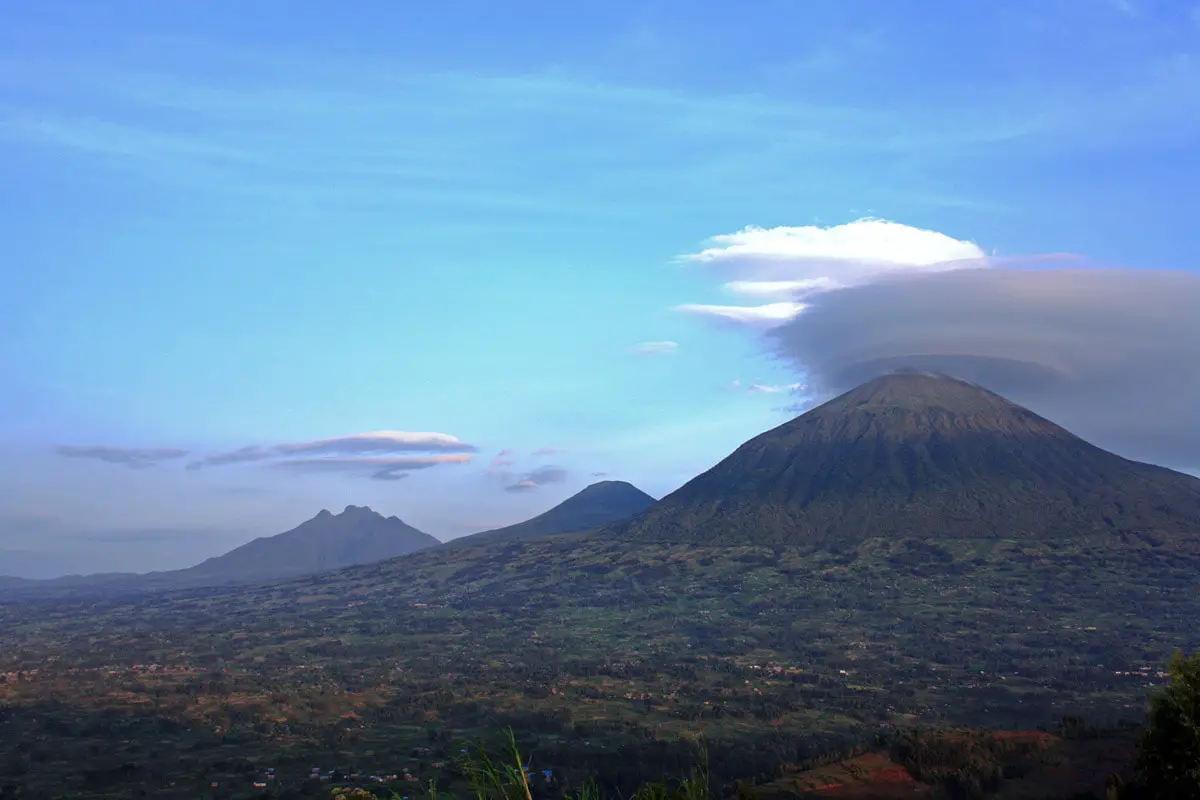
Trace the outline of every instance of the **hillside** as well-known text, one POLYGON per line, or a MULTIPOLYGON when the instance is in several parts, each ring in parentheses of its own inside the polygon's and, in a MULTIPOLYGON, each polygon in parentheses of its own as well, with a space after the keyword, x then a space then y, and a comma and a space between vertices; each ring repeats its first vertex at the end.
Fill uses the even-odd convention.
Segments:
POLYGON ((550 535, 589 530, 632 517, 653 505, 654 498, 629 483, 621 481, 603 481, 591 485, 545 512, 528 520, 513 525, 469 535, 453 541, 448 545, 469 546, 487 542, 512 541, 550 535))
POLYGON ((1038 415, 980 387, 943 376, 907 372, 880 377, 748 441, 721 462, 660 501, 646 513, 614 528, 622 536, 644 540, 740 544, 850 545, 875 537, 913 537, 1048 540, 1094 536, 1200 535, 1200 479, 1123 458, 1097 448, 1038 415))

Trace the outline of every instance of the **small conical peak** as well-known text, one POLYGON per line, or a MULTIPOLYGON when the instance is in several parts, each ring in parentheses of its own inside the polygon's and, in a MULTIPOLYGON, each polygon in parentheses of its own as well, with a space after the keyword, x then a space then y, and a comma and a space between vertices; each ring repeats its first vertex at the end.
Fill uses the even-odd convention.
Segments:
POLYGON ((632 486, 626 482, 615 480, 603 480, 588 485, 583 491, 596 490, 615 488, 619 486, 632 486))
POLYGON ((327 509, 323 509, 314 517, 317 519, 323 519, 328 518, 334 515, 327 509))
POLYGON ((341 515, 353 516, 360 515, 372 515, 376 513, 371 508, 364 506, 347 505, 341 515))
POLYGON ((575 497, 583 496, 624 494, 642 496, 648 496, 634 485, 625 481, 615 480, 604 480, 589 485, 579 492, 575 497))

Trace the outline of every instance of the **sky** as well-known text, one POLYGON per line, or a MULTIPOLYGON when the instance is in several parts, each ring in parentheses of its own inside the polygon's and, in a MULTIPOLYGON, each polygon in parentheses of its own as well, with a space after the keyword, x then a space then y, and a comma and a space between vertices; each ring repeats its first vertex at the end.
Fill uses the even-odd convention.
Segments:
POLYGON ((0 40, 0 575, 178 568, 347 504, 370 505, 444 539, 520 521, 599 479, 623 479, 659 497, 715 463, 745 440, 885 367, 921 362, 961 371, 1117 453, 1191 471, 1200 464, 1200 235, 1195 232, 1200 174, 1200 2, 1161 0, 1024 0, 987 4, 939 0, 687 1, 363 3, 177 3, 45 0, 8 9, 0 40))

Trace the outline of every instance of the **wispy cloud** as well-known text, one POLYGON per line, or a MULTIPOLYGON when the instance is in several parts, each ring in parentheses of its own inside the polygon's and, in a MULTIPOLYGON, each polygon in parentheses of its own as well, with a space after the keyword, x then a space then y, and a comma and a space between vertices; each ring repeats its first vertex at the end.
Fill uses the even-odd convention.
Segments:
POLYGON ((547 484, 561 483, 567 479, 568 473, 565 469, 555 466, 547 466, 538 468, 523 475, 514 483, 505 487, 506 492, 526 492, 535 490, 547 484))
POLYGON ((289 459, 273 463, 272 468, 295 473, 321 473, 338 472, 361 474, 375 480, 395 481, 406 478, 410 472, 426 469, 445 464, 460 464, 470 462, 472 456, 465 454, 443 454, 420 457, 344 457, 289 459))
POLYGON ((733 294, 764 299, 783 300, 794 299, 810 292, 828 290, 838 287, 832 279, 824 277, 793 280, 771 280, 767 281, 737 280, 723 284, 722 289, 733 294))
POLYGON ((649 356, 660 356, 673 354, 678 350, 679 346, 677 342, 671 341, 645 341, 635 345, 631 348, 631 352, 636 355, 649 356))
POLYGON ((531 452, 531 456, 539 457, 557 454, 563 452, 560 448, 549 446, 543 446, 531 452))
POLYGON ((796 392, 803 391, 806 386, 802 383, 794 383, 783 385, 772 385, 766 384, 754 383, 746 386, 746 391, 752 393, 766 393, 771 394, 785 392, 796 392))
POLYGON ((488 474, 507 474, 507 470, 515 464, 515 460, 512 458, 514 451, 510 449, 502 449, 492 460, 488 465, 487 470, 488 474))
POLYGON ((385 430, 310 441, 280 443, 272 445, 251 445, 229 451, 211 454, 188 464, 186 469, 195 470, 210 467, 283 458, 330 456, 355 457, 375 454, 421 452, 446 453, 474 453, 479 449, 448 434, 429 432, 413 432, 385 430))
POLYGON ((756 306, 737 306, 713 304, 682 304, 672 307, 677 311, 728 323, 756 327, 771 327, 794 317, 803 310, 805 304, 793 302, 781 302, 756 306))
MULTIPOLYGON (((915 101, 902 117, 893 107, 851 97, 821 103, 782 91, 703 93, 595 79, 564 68, 520 74, 420 72, 364 56, 312 59, 305 53, 262 47, 239 49, 218 41, 180 38, 160 40, 128 34, 122 63, 59 52, 0 62, 10 92, 0 106, 0 136, 12 143, 57 148, 136 171, 152 179, 306 207, 417 199, 562 214, 633 217, 642 211, 637 202, 662 203, 661 193, 647 191, 668 182, 704 188, 737 175, 758 175, 779 165, 839 157, 858 163, 863 156, 943 158, 980 148, 1032 142, 1077 149, 1080 133, 1106 124, 1088 143, 1134 134, 1166 136, 1195 131, 1196 65, 1164 67, 1175 54, 1131 61, 1099 84, 1041 80, 1033 85, 972 85, 972 103, 915 101), (536 186, 524 179, 533 165, 586 181, 597 203, 562 203, 564 185, 536 186), (591 137, 561 136, 562 130, 591 130, 591 137), (617 141, 638 141, 638 148, 613 148, 617 141), (204 65, 191 72, 179 63, 204 65)), ((791 85, 829 70, 799 61, 791 85)))
POLYGON ((777 394, 806 395, 808 391, 807 385, 802 382, 796 382, 785 384, 769 384, 758 382, 745 383, 739 379, 734 379, 728 384, 731 389, 753 394, 777 394))
POLYGON ((55 451, 60 456, 72 458, 92 459, 136 469, 151 467, 165 462, 178 460, 187 456, 189 451, 177 448, 166 447, 142 448, 101 445, 64 445, 56 446, 55 451))

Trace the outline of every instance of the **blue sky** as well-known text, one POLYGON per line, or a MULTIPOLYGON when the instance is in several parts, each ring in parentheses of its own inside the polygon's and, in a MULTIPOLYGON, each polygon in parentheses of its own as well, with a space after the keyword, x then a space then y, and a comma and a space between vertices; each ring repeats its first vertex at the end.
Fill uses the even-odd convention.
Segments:
MULTIPOLYGON (((327 507, 366 503, 444 538, 518 520, 546 508, 605 473, 661 495, 715 462, 747 437, 785 420, 806 367, 771 346, 765 323, 735 324, 678 306, 730 304, 731 280, 761 280, 753 264, 870 262, 876 228, 844 228, 856 242, 831 254, 829 229, 869 216, 912 229, 915 250, 993 258, 1072 253, 1098 265, 1189 271, 1200 263, 1195 194, 1200 158, 1200 4, 1159 0, 1033 0, 996 4, 924 0, 717 3, 652 2, 357 4, 109 2, 48 0, 8 10, 0 36, 0 514, 0 550, 54 549, 108 569, 181 566, 257 535, 278 532, 327 507), (347 458, 422 458, 442 451, 326 446, 342 465, 274 470, 293 446, 377 431, 444 433, 471 447, 464 460, 397 467, 404 480, 378 480, 347 458), (750 234, 751 264, 733 252, 689 260, 746 227, 809 229, 805 252, 750 234), (189 471, 197 458, 257 446, 260 458, 189 471)), ((883 256, 922 269, 936 258, 883 256)), ((778 268, 773 281, 818 274, 778 268)))

